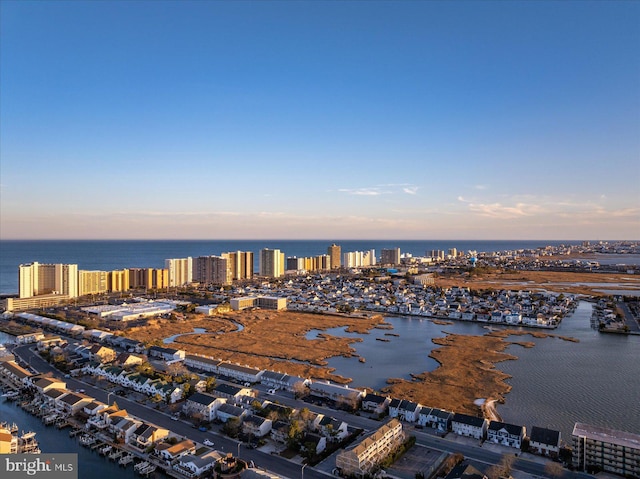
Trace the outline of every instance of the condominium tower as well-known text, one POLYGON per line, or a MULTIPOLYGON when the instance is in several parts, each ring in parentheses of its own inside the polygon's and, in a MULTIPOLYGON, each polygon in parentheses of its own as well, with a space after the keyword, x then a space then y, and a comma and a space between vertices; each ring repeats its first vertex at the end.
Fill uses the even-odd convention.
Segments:
POLYGON ((386 264, 393 265, 400 264, 401 255, 400 248, 395 248, 391 249, 381 249, 381 263, 386 264))
POLYGON ((210 255, 212 256, 204 256, 193 258, 193 281, 209 284, 216 284, 227 285, 232 283, 232 272, 228 266, 228 259, 221 256, 210 255))
POLYGON ((276 278, 283 276, 285 269, 285 254, 278 249, 271 249, 265 248, 260 251, 259 255, 260 275, 263 276, 276 278))
POLYGON ((193 280, 192 258, 188 257, 187 258, 171 259, 165 259, 165 267, 168 271, 169 287, 179 287, 191 283, 193 280))
POLYGON ((74 297, 78 296, 78 264, 41 264, 37 262, 32 263, 19 265, 19 297, 24 298, 53 293, 74 297))
POLYGON ((327 248, 327 253, 330 257, 330 263, 331 269, 337 269, 341 267, 341 247, 335 243, 327 248))
POLYGON ((232 280, 240 280, 253 278, 254 272, 254 252, 249 252, 238 251, 234 252, 230 252, 224 253, 220 256, 227 260, 227 266, 231 272, 231 276, 232 280))

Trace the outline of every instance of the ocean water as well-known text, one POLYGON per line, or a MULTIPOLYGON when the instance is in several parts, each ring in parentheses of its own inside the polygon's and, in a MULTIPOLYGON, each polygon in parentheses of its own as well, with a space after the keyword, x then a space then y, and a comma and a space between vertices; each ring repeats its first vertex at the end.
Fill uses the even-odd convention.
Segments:
MULTIPOLYGON (((0 294, 13 294, 18 292, 18 265, 35 261, 42 263, 63 263, 78 264, 78 268, 84 270, 110 270, 134 267, 164 268, 164 259, 216 255, 229 251, 254 251, 257 272, 258 252, 264 248, 280 249, 287 256, 307 257, 325 254, 332 241, 318 240, 239 240, 191 241, 177 240, 173 241, 121 240, 98 241, 94 240, 2 240, 0 244, 0 294)), ((456 248, 460 251, 490 252, 543 247, 549 245, 580 244, 576 241, 534 241, 438 240, 410 241, 377 240, 335 240, 341 247, 343 252, 375 249, 378 258, 382 249, 399 247, 401 252, 421 256, 433 249, 447 251, 451 248, 456 248)))

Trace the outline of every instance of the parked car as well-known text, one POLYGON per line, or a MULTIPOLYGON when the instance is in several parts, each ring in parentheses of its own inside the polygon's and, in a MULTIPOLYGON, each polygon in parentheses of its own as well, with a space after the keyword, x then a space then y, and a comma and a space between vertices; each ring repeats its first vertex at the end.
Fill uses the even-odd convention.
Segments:
POLYGON ((206 438, 203 442, 204 445, 209 446, 214 446, 214 444, 211 440, 207 439, 206 438))

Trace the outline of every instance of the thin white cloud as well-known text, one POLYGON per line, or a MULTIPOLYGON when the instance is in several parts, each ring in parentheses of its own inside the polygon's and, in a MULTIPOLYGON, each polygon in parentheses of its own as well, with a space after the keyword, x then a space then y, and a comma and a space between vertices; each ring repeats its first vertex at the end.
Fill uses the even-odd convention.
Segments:
POLYGON ((416 195, 418 191, 419 187, 415 186, 407 186, 409 187, 404 187, 403 190, 406 194, 412 195, 416 195))
POLYGON ((500 203, 484 204, 479 204, 469 203, 469 210, 482 216, 503 219, 512 219, 527 216, 532 216, 541 212, 541 207, 537 205, 518 203, 513 206, 505 206, 500 203))
POLYGON ((488 187, 486 185, 478 184, 479 185, 475 185, 474 188, 478 190, 486 190, 488 187))
POLYGON ((378 189, 374 188, 356 188, 354 189, 339 189, 338 191, 346 193, 351 195, 370 196, 378 196, 384 193, 378 189))

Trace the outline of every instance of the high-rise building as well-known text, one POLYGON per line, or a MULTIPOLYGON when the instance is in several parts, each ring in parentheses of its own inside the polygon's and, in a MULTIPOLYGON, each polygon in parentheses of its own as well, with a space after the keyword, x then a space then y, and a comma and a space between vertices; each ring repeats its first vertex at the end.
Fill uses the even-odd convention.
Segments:
POLYGON ((169 287, 180 287, 188 284, 193 281, 192 262, 191 256, 186 258, 172 259, 165 259, 165 267, 168 271, 169 279, 169 287))
POLYGON ((285 269, 285 254, 278 249, 271 249, 265 248, 260 251, 259 255, 260 275, 263 276, 276 278, 283 276, 285 269))
POLYGON ((374 266, 376 263, 375 250, 371 249, 373 250, 363 251, 348 252, 343 254, 343 266, 347 268, 352 268, 374 266))
POLYGON ((21 299, 44 294, 60 294, 74 297, 78 297, 78 273, 77 264, 42 264, 36 262, 28 264, 19 265, 19 292, 21 299))
POLYGON ((80 270, 78 273, 78 281, 79 295, 82 296, 90 294, 98 294, 107 292, 109 289, 109 285, 108 278, 109 274, 105 271, 90 271, 80 270))
POLYGON ((254 252, 249 252, 237 251, 235 252, 231 252, 223 253, 221 256, 227 260, 227 265, 231 272, 231 279, 235 280, 252 279, 254 274, 254 252))
POLYGON ((449 250, 449 254, 452 258, 456 258, 458 254, 457 248, 450 248, 449 250))
POLYGON ((330 257, 331 269, 337 269, 341 267, 341 246, 337 245, 335 243, 328 247, 327 253, 330 257))
POLYGON ((108 277, 108 290, 116 292, 122 292, 130 290, 129 272, 126 268, 122 270, 116 270, 109 272, 108 277))
POLYGON ((401 255, 400 248, 395 248, 391 249, 381 249, 381 264, 395 265, 400 264, 401 260, 401 255))
POLYGON ((169 273, 168 269, 164 269, 147 268, 145 271, 145 287, 149 289, 164 289, 169 287, 169 273))
POLYGON ((199 282, 210 284, 214 284, 227 285, 232 283, 232 272, 228 265, 228 259, 221 256, 210 255, 194 258, 193 263, 193 280, 199 282))

